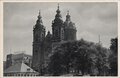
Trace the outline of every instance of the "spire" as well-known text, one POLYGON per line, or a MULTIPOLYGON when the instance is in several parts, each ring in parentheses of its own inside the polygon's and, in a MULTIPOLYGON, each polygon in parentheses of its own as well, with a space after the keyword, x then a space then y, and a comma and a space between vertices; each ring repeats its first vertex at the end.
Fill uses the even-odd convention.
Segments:
POLYGON ((39 10, 38 21, 37 19, 37 24, 41 24, 42 25, 43 24, 41 14, 40 10, 39 10))
POLYGON ((98 42, 101 46, 102 44, 101 39, 99 34, 99 42, 98 42))
POLYGON ((43 18, 41 17, 41 13, 39 9, 39 13, 38 18, 39 19, 43 18))
POLYGON ((58 2, 58 7, 56 11, 57 13, 55 17, 56 18, 57 18, 61 19, 62 17, 60 13, 59 4, 58 2))
POLYGON ((69 15, 69 9, 67 12, 67 15, 69 15))
POLYGON ((69 9, 67 12, 66 19, 66 21, 71 21, 69 13, 69 9))
POLYGON ((52 36, 50 32, 51 31, 48 31, 46 37, 47 38, 51 38, 52 36))
POLYGON ((59 13, 60 13, 59 6, 59 2, 58 4, 58 8, 56 12, 59 13))
POLYGON ((50 31, 48 31, 48 34, 50 34, 50 31))

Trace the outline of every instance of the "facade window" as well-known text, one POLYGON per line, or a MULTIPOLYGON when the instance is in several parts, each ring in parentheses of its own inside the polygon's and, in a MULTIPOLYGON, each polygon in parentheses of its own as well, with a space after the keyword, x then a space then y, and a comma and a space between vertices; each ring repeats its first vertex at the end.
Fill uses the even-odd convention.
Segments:
POLYGON ((55 34, 56 32, 56 37, 59 37, 59 33, 56 29, 55 34))
POLYGON ((62 30, 61 33, 62 31, 61 36, 63 40, 64 38, 64 30, 62 28, 62 30))
POLYGON ((23 76, 23 74, 20 75, 23 76))
POLYGON ((41 36, 43 39, 44 35, 44 34, 42 34, 41 36))
POLYGON ((30 68, 27 68, 27 72, 30 72, 30 68))
POLYGON ((23 75, 26 76, 26 74, 23 75))
POLYGON ((20 76, 20 74, 17 75, 20 76))

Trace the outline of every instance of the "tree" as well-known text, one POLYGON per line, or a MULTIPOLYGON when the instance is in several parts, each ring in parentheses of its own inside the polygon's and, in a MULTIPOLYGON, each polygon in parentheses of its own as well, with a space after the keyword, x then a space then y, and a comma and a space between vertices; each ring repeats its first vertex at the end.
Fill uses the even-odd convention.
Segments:
POLYGON ((111 38, 111 47, 110 45, 111 55, 110 54, 109 59, 111 70, 111 75, 117 76, 118 74, 118 39, 117 38, 113 38, 112 40, 111 38))
POLYGON ((57 52, 54 53, 50 59, 49 68, 48 67, 50 74, 52 74, 54 76, 58 76, 62 74, 63 72, 64 67, 63 69, 61 62, 62 64, 63 58, 62 60, 63 55, 61 53, 61 49, 59 48, 57 48, 57 52))
POLYGON ((111 44, 110 49, 112 52, 117 54, 118 52, 118 39, 117 38, 113 38, 112 40, 111 38, 111 44))
POLYGON ((108 71, 103 69, 108 69, 107 62, 108 64, 107 59, 108 59, 107 56, 107 49, 102 47, 101 45, 97 45, 92 42, 90 42, 86 41, 82 39, 78 41, 70 41, 63 43, 58 47, 56 47, 55 51, 54 49, 53 55, 51 57, 49 65, 50 72, 54 75, 68 74, 71 72, 69 71, 74 71, 73 74, 73 75, 76 74, 74 75, 79 75, 81 71, 81 75, 87 75, 85 74, 94 75, 106 75, 106 71, 108 71))
POLYGON ((97 60, 97 65, 96 63, 99 73, 100 76, 108 75, 109 68, 108 55, 109 57, 108 53, 110 53, 107 51, 109 50, 103 47, 100 46, 102 45, 97 45, 98 54, 97 57, 98 55, 97 60))

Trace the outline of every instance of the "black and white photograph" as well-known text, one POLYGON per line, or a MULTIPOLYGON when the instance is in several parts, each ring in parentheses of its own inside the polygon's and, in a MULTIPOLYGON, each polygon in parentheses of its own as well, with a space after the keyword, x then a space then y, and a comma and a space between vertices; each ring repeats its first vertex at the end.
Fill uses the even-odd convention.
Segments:
POLYGON ((118 77, 118 2, 3 2, 3 77, 37 77, 41 76, 46 77, 52 76, 56 77, 75 77, 73 76, 82 77, 96 77, 103 76, 118 77))

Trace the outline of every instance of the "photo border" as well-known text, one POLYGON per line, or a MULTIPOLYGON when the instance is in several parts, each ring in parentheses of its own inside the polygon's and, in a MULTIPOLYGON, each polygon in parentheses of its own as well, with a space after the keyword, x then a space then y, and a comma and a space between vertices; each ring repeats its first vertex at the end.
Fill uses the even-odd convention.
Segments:
MULTIPOLYGON (((120 42, 120 32, 119 28, 120 30, 119 24, 120 26, 119 20, 120 22, 120 15, 119 17, 120 9, 120 0, 43 0, 45 1, 41 0, 1 0, 0 3, 0 78, 4 78, 2 77, 7 78, 19 78, 19 76, 14 77, 14 76, 7 77, 3 76, 3 51, 4 53, 3 48, 3 14, 4 16, 3 10, 4 6, 3 8, 3 3, 6 2, 59 2, 57 3, 64 2, 117 2, 118 4, 118 56, 119 56, 120 56, 120 52, 119 54, 120 48, 119 50, 120 44, 119 46, 120 42)), ((104 78, 102 77, 109 78, 119 78, 120 76, 120 69, 119 71, 120 67, 120 61, 119 63, 120 59, 119 57, 118 58, 118 76, 78 76, 79 78, 83 77, 81 78, 94 78, 92 77, 97 78, 104 78)), ((36 77, 30 77, 32 76, 28 77, 23 77, 22 75, 22 78, 34 78, 36 77)), ((41 78, 43 77, 44 78, 48 76, 39 76, 37 77, 36 78, 42 77, 41 78)), ((58 77, 67 78, 67 77, 62 76, 58 76, 58 77)), ((54 78, 54 76, 49 76, 50 77, 54 78)), ((72 77, 76 78, 78 77, 74 76, 72 77)), ((70 77, 72 76, 67 76, 70 77)))

